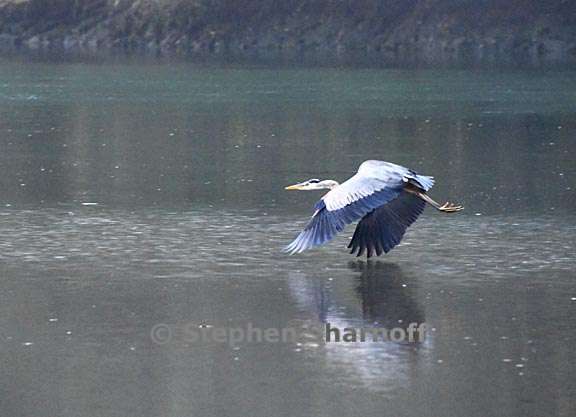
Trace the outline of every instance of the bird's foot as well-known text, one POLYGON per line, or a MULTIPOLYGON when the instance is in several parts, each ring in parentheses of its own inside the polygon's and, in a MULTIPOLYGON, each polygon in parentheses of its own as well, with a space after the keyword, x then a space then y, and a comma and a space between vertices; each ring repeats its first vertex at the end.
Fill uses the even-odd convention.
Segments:
POLYGON ((446 202, 446 203, 437 209, 441 211, 447 213, 457 212, 463 210, 463 206, 454 204, 449 202, 446 202))

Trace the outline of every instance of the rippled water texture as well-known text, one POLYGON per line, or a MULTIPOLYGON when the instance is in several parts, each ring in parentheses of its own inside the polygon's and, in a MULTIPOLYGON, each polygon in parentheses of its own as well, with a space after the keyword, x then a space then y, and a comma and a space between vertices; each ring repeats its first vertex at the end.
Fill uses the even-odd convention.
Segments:
POLYGON ((21 58, 0 61, 0 365, 2 372, 0 414, 9 416, 382 416, 575 416, 576 283, 574 279, 576 176, 576 79, 572 72, 417 70, 302 67, 114 60, 49 62, 21 58), (391 160, 437 178, 432 196, 464 204, 466 211, 448 216, 427 209, 395 250, 371 263, 348 255, 345 247, 353 227, 326 246, 294 257, 279 251, 304 227, 319 193, 283 191, 286 185, 309 178, 345 180, 366 159, 391 160), (151 329, 161 323, 176 331, 185 328, 297 328, 300 338, 281 343, 192 341, 175 332, 164 345, 152 340, 151 329), (429 330, 422 342, 325 342, 314 335, 325 323, 339 327, 406 327, 408 323, 426 323, 429 330))

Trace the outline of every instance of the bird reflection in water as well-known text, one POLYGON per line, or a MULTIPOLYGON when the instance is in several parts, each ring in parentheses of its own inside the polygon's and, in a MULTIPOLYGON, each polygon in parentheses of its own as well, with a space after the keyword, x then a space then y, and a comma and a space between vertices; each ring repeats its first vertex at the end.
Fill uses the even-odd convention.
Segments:
POLYGON ((356 291, 362 306, 362 320, 364 326, 379 326, 389 328, 399 327, 405 328, 411 323, 424 323, 424 315, 416 300, 414 279, 403 273, 401 268, 395 264, 380 262, 358 262, 349 262, 349 268, 360 273, 356 280, 357 284, 356 291))
MULTIPOLYGON (((400 328, 407 329, 410 323, 425 323, 425 316, 417 298, 417 278, 405 273, 399 266, 391 263, 358 261, 350 263, 348 267, 354 273, 351 279, 320 280, 316 277, 309 277, 302 273, 291 275, 289 282, 292 294, 309 319, 301 321, 302 327, 314 327, 324 329, 326 325, 342 330, 346 328, 400 328)), ((330 372, 334 372, 334 379, 346 384, 368 386, 372 389, 386 391, 407 384, 419 367, 421 355, 426 355, 427 347, 431 342, 429 332, 423 342, 373 341, 369 335, 364 342, 327 342, 323 337, 319 344, 317 338, 303 339, 302 348, 314 355, 323 355, 330 372), (306 349, 308 343, 314 349, 306 349)))

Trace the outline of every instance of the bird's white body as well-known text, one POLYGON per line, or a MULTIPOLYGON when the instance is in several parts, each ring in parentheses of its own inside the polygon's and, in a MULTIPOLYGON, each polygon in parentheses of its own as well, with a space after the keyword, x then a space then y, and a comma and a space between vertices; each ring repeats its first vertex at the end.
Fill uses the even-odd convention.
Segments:
POLYGON ((340 209, 362 198, 368 197, 377 191, 382 190, 388 187, 401 187, 406 182, 411 179, 422 178, 426 178, 425 182, 429 186, 423 186, 423 189, 428 190, 433 185, 434 181, 432 177, 419 176, 413 173, 409 169, 402 166, 387 162, 375 160, 368 160, 361 164, 356 174, 345 182, 334 188, 323 197, 327 209, 331 211, 340 209))

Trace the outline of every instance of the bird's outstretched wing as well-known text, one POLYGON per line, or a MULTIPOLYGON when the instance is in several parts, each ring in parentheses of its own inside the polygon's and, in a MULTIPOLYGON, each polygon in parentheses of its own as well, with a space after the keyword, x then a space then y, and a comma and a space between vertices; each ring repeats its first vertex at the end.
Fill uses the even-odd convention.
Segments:
POLYGON ((368 214, 359 222, 354 233, 353 237, 348 246, 351 250, 352 254, 356 253, 360 256, 366 251, 367 257, 371 257, 374 253, 379 257, 383 252, 387 253, 400 242, 406 230, 418 217, 423 212, 426 202, 415 195, 404 192, 389 203, 379 207, 368 214))
POLYGON ((320 245, 330 240, 348 224, 360 219, 375 209, 395 199, 402 191, 404 184, 401 177, 390 179, 384 181, 379 179, 366 177, 357 174, 325 195, 316 205, 316 210, 309 223, 293 242, 285 248, 285 252, 298 253, 315 246, 320 245))

